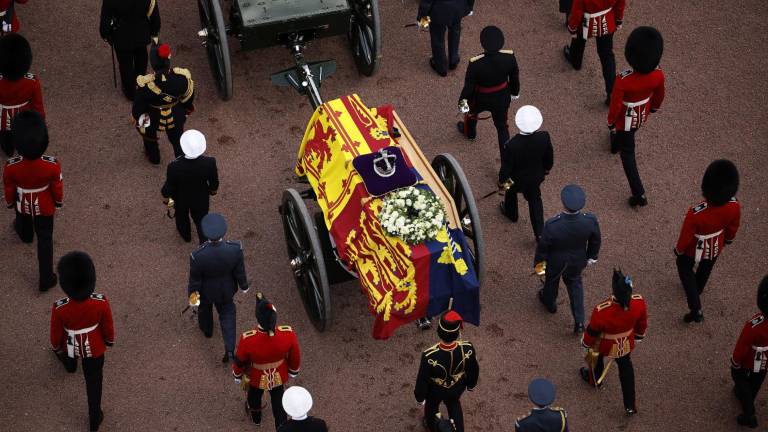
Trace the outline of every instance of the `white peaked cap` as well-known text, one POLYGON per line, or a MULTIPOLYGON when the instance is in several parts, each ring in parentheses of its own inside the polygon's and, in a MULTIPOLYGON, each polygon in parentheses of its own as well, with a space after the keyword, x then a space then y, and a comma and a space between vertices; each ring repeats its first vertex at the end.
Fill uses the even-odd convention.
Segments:
POLYGON ((206 140, 204 135, 197 130, 191 129, 183 133, 180 139, 180 143, 182 150, 187 158, 193 159, 196 158, 204 153, 206 149, 206 140))
POLYGON ((539 109, 531 105, 525 105, 518 109, 515 116, 515 122, 519 130, 523 133, 532 133, 538 130, 542 126, 543 119, 539 109))
POLYGON ((300 418, 306 416, 312 407, 313 401, 309 392, 304 388, 300 386, 292 386, 285 391, 282 398, 282 404, 285 411, 291 418, 300 418))

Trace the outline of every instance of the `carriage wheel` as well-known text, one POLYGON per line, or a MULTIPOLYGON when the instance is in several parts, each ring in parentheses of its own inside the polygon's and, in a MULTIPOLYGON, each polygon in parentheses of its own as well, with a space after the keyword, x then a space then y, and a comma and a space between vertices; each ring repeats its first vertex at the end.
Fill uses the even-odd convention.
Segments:
POLYGON ((301 299, 312 323, 318 331, 324 331, 329 324, 331 315, 330 292, 325 262, 317 229, 313 223, 309 212, 299 193, 293 189, 287 189, 283 194, 281 209, 281 215, 290 263, 301 299))
POLYGON ((439 155, 433 159, 432 164, 433 168, 453 199, 459 214, 461 226, 470 247, 478 280, 482 284, 484 276, 484 240, 478 211, 475 200, 465 175, 459 164, 453 156, 447 153, 439 155))
POLYGON ((381 56, 381 24, 379 12, 378 0, 351 0, 350 5, 352 11, 348 33, 348 37, 350 42, 354 59, 359 72, 366 76, 372 76, 377 69, 381 56))
POLYGON ((201 38, 206 49, 210 67, 220 97, 225 101, 231 99, 232 95, 232 80, 231 63, 227 37, 227 31, 225 25, 221 6, 218 0, 198 0, 198 9, 202 28, 198 34, 201 38))

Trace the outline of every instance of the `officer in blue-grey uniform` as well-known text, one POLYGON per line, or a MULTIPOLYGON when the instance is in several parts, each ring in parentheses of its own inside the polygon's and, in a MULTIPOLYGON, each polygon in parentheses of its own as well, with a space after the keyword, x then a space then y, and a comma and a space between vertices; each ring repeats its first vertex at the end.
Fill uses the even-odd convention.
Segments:
POLYGON ((531 402, 535 405, 526 416, 518 418, 515 423, 515 432, 568 432, 567 413, 563 408, 549 406, 555 401, 555 385, 548 380, 543 378, 536 378, 528 385, 528 395, 531 402))
POLYGON ((594 214, 579 212, 585 206, 586 196, 582 188, 570 183, 562 189, 560 197, 565 210, 546 222, 535 253, 534 264, 536 273, 544 276, 544 286, 538 293, 539 300, 550 313, 556 313, 557 309, 556 303, 560 278, 565 283, 570 300, 571 310, 574 320, 574 333, 584 333, 584 306, 581 274, 584 268, 597 262, 601 241, 601 237, 598 220, 594 214))
POLYGON ((244 265, 244 257, 242 245, 239 241, 223 240, 228 226, 221 214, 211 213, 202 218, 202 231, 208 240, 191 254, 188 293, 190 297, 190 304, 194 305, 193 293, 199 293, 198 325, 207 338, 213 337, 213 306, 217 309, 225 346, 225 353, 221 362, 227 362, 233 357, 236 339, 236 307, 232 299, 239 287, 245 294, 249 288, 244 265))

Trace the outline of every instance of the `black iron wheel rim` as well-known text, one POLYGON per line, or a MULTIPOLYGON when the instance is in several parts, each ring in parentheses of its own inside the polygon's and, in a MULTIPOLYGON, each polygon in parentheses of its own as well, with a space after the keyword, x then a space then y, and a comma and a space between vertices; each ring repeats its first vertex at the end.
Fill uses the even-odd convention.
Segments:
POLYGON ((200 5, 199 10, 201 23, 206 31, 206 50, 209 64, 214 76, 214 80, 219 91, 223 91, 225 77, 224 68, 224 54, 221 47, 221 38, 216 23, 216 19, 213 14, 211 2, 216 0, 199 0, 198 4, 200 5))

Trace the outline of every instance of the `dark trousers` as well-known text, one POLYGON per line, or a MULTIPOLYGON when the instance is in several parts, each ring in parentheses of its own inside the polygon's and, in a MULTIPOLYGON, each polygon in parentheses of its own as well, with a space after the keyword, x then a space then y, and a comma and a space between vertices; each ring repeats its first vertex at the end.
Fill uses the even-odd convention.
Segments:
POLYGON ((460 62, 459 47, 461 31, 461 20, 457 21, 448 25, 444 24, 431 24, 429 28, 431 41, 432 58, 439 73, 446 73, 449 65, 454 67, 460 62), (445 45, 446 31, 448 35, 448 56, 446 60, 446 49, 445 45))
POLYGON ((612 138, 612 146, 620 151, 620 156, 624 172, 629 184, 632 195, 636 197, 640 197, 644 195, 645 191, 638 171, 635 154, 635 130, 628 131, 616 131, 612 138))
POLYGON ((232 300, 225 303, 212 303, 202 298, 198 310, 198 321, 199 327, 206 336, 210 337, 213 331, 213 309, 214 305, 219 316, 219 321, 225 346, 226 353, 233 353, 235 348, 236 326, 236 306, 232 300))
POLYGON ((54 216, 33 216, 17 212, 14 226, 16 233, 23 243, 32 243, 36 233, 37 237, 37 253, 39 272, 39 283, 40 287, 47 287, 54 277, 53 264, 53 234, 54 216))
POLYGON ((15 152, 15 150, 11 141, 11 130, 2 130, 0 133, 0 147, 2 150, 9 158, 13 156, 15 152))
POLYGON ((742 407, 743 415, 750 417, 755 415, 754 401, 766 376, 766 371, 764 370, 758 373, 743 368, 739 369, 735 369, 731 368, 731 375, 734 382, 734 392, 742 407))
POLYGON ((186 241, 191 241, 191 230, 190 217, 195 225, 200 244, 204 243, 207 240, 203 234, 201 226, 201 222, 204 216, 208 214, 209 210, 209 206, 193 207, 181 205, 176 200, 175 209, 175 222, 177 230, 181 236, 186 241))
MULTIPOLYGON (((613 34, 595 37, 598 55, 600 59, 605 86, 605 90, 608 97, 610 97, 616 75, 615 57, 613 51, 613 34)), ((587 41, 579 35, 572 39, 570 47, 570 61, 575 70, 581 69, 585 46, 587 41)))
POLYGON ((572 4, 572 0, 559 0, 559 12, 567 14, 569 14, 571 9, 572 4))
POLYGON ((133 100, 137 85, 136 80, 137 76, 146 74, 148 62, 148 54, 146 46, 132 48, 115 48, 115 53, 119 66, 122 90, 124 94, 128 99, 133 100))
POLYGON ((429 394, 425 401, 424 410, 424 414, 427 426, 431 432, 437 432, 436 423, 436 415, 439 411, 440 403, 445 404, 450 419, 454 421, 456 428, 456 432, 464 432, 463 413, 459 397, 463 392, 456 395, 445 395, 429 394))
POLYGON ((523 187, 514 186, 506 191, 504 201, 505 215, 515 223, 518 219, 518 203, 517 194, 522 193, 523 197, 528 203, 530 219, 534 234, 537 239, 540 237, 544 222, 543 209, 543 205, 541 197, 540 184, 535 186, 523 187))
MULTIPOLYGON (((156 164, 160 164, 160 155, 158 141, 158 133, 157 129, 151 129, 146 131, 143 137, 145 151, 151 163, 156 164)), ((182 156, 183 152, 180 145, 180 138, 184 131, 184 120, 175 123, 175 127, 172 128, 165 131, 169 141, 173 148, 175 158, 176 157, 182 156)))
MULTIPOLYGON (((491 111, 492 120, 497 132, 500 159, 503 160, 503 151, 505 144, 509 139, 509 133, 507 121, 508 119, 508 107, 491 111)), ((477 132, 478 113, 471 113, 464 116, 464 135, 470 139, 475 139, 477 132)))
POLYGON ((708 280, 717 258, 710 260, 701 260, 698 264, 697 268, 694 272, 695 259, 686 255, 679 255, 676 260, 678 274, 684 289, 689 309, 692 311, 701 311, 701 306, 700 295, 702 294, 708 280))
MULTIPOLYGON (((82 358, 82 367, 85 380, 88 404, 89 417, 92 428, 100 420, 101 414, 101 405, 104 355, 97 357, 90 357, 82 358)), ((77 369, 77 359, 68 357, 66 354, 57 354, 57 356, 69 373, 75 373, 77 369)))
POLYGON ((584 301, 582 280, 581 275, 584 267, 576 267, 564 263, 548 262, 546 269, 543 291, 543 300, 550 309, 555 309, 559 288, 559 282, 561 278, 566 286, 570 302, 571 311, 575 323, 579 324, 583 324, 585 319, 584 315, 584 301))
MULTIPOLYGON (((624 407, 628 409, 636 409, 635 404, 635 382, 633 365, 629 354, 615 359, 615 362, 618 367, 623 399, 624 407)), ((603 372, 604 368, 604 356, 600 354, 594 371, 595 377, 599 377, 603 372)))
MULTIPOLYGON (((281 425, 287 421, 287 415, 282 405, 282 399, 284 391, 284 387, 282 385, 269 390, 272 411, 275 423, 275 430, 279 429, 281 425)), ((251 386, 248 391, 247 398, 248 402, 248 406, 253 422, 257 424, 261 424, 262 414, 262 407, 261 402, 264 391, 263 389, 255 388, 251 386)))

